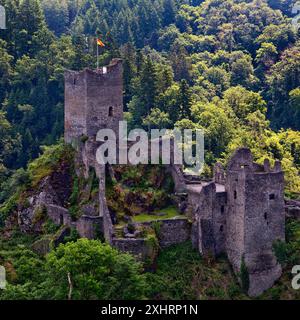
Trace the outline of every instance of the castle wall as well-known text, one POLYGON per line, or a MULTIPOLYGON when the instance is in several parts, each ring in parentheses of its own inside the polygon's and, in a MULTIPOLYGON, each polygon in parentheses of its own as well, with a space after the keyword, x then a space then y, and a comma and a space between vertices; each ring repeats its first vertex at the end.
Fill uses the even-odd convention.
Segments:
POLYGON ((225 192, 217 192, 216 183, 211 182, 199 188, 188 187, 188 200, 190 208, 192 211, 193 220, 192 235, 192 240, 194 247, 198 248, 199 252, 204 255, 208 254, 217 255, 225 251, 226 218, 226 204, 227 198, 225 192))
MULTIPOLYGON (((183 243, 190 240, 191 232, 191 225, 187 219, 170 219, 158 221, 160 224, 158 239, 160 248, 166 248, 178 244, 183 243)), ((152 251, 156 249, 152 247, 147 243, 147 239, 122 239, 112 238, 112 245, 122 252, 126 252, 130 253, 143 260, 150 256, 157 253, 152 251)), ((147 222, 143 223, 138 224, 140 225, 147 226, 151 226, 153 222, 147 222)))
POLYGON ((112 220, 107 206, 106 197, 106 193, 105 166, 97 164, 95 168, 96 174, 99 180, 99 214, 101 218, 102 216, 103 222, 103 232, 105 240, 110 244, 112 244, 112 240, 114 235, 114 230, 112 220))
POLYGON ((103 234, 103 218, 101 217, 97 217, 83 216, 79 218, 79 219, 76 223, 76 227, 79 234, 81 238, 93 239, 98 238, 99 234, 103 234))
POLYGON ((215 243, 213 222, 214 198, 216 190, 216 187, 214 183, 211 183, 206 186, 204 186, 199 196, 199 204, 200 206, 198 211, 199 235, 199 249, 202 254, 210 254, 215 255, 215 243))
POLYGON ((165 248, 173 245, 182 243, 187 241, 190 240, 191 234, 191 225, 187 219, 172 219, 170 220, 166 220, 162 221, 162 224, 160 230, 159 241, 161 248, 165 248))
MULTIPOLYGON (((281 269, 272 251, 274 240, 285 240, 284 176, 278 161, 272 170, 268 161, 262 165, 254 164, 250 149, 242 148, 236 151, 229 162, 226 174, 220 163, 215 166, 214 182, 204 183, 191 178, 188 182, 180 167, 171 162, 168 169, 174 180, 176 193, 188 193, 188 204, 193 221, 192 225, 185 219, 161 220, 159 241, 162 248, 192 239, 193 244, 201 254, 217 255, 226 252, 235 272, 239 273, 243 256, 245 260, 250 279, 249 295, 258 295, 271 286, 281 273, 281 269)), ((100 142, 96 142, 96 135, 99 129, 113 129, 118 137, 119 121, 123 121, 123 95, 122 60, 114 59, 108 67, 94 71, 86 69, 81 72, 65 71, 65 141, 69 143, 77 141, 80 160, 84 164, 86 177, 90 167, 94 167, 99 181, 99 217, 81 217, 75 224, 66 218, 66 212, 60 208, 50 207, 49 216, 58 224, 75 225, 81 237, 93 239, 98 231, 102 231, 107 242, 124 252, 129 252, 144 259, 155 253, 145 239, 115 239, 113 224, 106 202, 105 191, 105 167, 96 163, 96 152, 100 142)), ((171 145, 171 155, 175 151, 171 145)))
POLYGON ((289 218, 293 218, 299 220, 300 220, 300 201, 290 200, 285 200, 285 207, 286 217, 289 218))
POLYGON ((175 165, 170 165, 169 168, 169 170, 172 176, 174 183, 175 192, 178 193, 182 193, 186 192, 186 186, 184 177, 180 167, 175 165))
POLYGON ((245 213, 245 183, 246 178, 244 172, 240 172, 229 171, 227 174, 226 188, 227 194, 226 226, 226 252, 235 272, 239 272, 241 264, 242 257, 244 253, 244 249, 245 241, 244 242, 245 223, 244 219, 245 213))
POLYGON ((65 71, 65 143, 71 143, 74 138, 78 138, 82 135, 86 134, 86 112, 87 96, 86 98, 87 87, 86 72, 65 71))
POLYGON ((112 246, 119 250, 120 251, 126 253, 130 253, 132 254, 141 260, 145 260, 150 254, 151 256, 151 248, 149 248, 145 239, 113 239, 112 244, 112 246))
POLYGON ((271 287, 281 274, 281 268, 276 259, 273 252, 273 244, 275 240, 285 240, 284 186, 284 175, 278 162, 272 170, 267 159, 262 167, 253 163, 252 156, 249 149, 240 149, 236 151, 228 165, 226 188, 228 200, 226 232, 226 250, 230 261, 236 273, 240 271, 243 256, 244 257, 250 281, 250 285, 248 294, 252 296, 256 296, 260 294, 265 290, 271 287))
POLYGON ((90 137, 95 136, 100 128, 108 128, 114 130, 117 135, 119 131, 119 121, 123 121, 123 74, 122 61, 117 59, 113 61, 111 66, 107 67, 107 74, 99 73, 87 70, 87 123, 87 135, 90 137))
POLYGON ((72 71, 65 71, 65 139, 66 143, 71 143, 73 140, 82 136, 95 137, 97 133, 100 129, 108 128, 114 130, 118 136, 119 121, 123 121, 123 73, 122 60, 118 59, 113 59, 110 65, 96 71, 87 69, 80 72, 72 71))
POLYGON ((226 227, 226 218, 227 196, 226 192, 218 192, 215 194, 215 198, 213 212, 213 230, 215 242, 215 254, 218 255, 225 252, 226 250, 225 245, 227 228, 226 227))
MULTIPOLYGON (((185 218, 177 218, 173 219, 169 219, 156 221, 160 224, 158 239, 161 248, 165 248, 173 245, 182 243, 190 240, 191 236, 191 223, 185 218)), ((151 226, 153 222, 147 222, 143 223, 138 224, 140 225, 147 226, 151 226)))
POLYGON ((71 217, 68 210, 62 207, 55 205, 51 204, 47 204, 46 206, 47 212, 48 217, 57 225, 64 225, 69 227, 73 226, 72 225, 71 217))
POLYGON ((250 277, 250 284, 249 295, 259 295, 265 290, 272 286, 281 274, 281 268, 274 255, 273 250, 273 243, 277 240, 285 241, 285 232, 284 195, 283 191, 284 181, 282 172, 272 173, 254 174, 247 178, 246 184, 245 229, 245 260, 250 277))

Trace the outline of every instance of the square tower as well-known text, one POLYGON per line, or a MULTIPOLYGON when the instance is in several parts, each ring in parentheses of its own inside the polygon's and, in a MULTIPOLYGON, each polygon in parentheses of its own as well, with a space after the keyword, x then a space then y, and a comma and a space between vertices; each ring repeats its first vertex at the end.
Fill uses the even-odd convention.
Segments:
POLYGON ((237 274, 240 270, 243 258, 246 265, 250 281, 249 294, 255 296, 260 294, 271 286, 281 276, 281 268, 276 259, 273 252, 273 243, 277 240, 285 241, 285 220, 284 197, 284 175, 279 162, 276 162, 275 167, 271 169, 268 159, 263 166, 261 166, 253 162, 252 155, 249 149, 241 148, 236 151, 229 163, 227 171, 226 182, 227 199, 228 203, 226 222, 226 249, 229 259, 234 269, 237 274))
POLYGON ((65 71, 65 142, 70 144, 73 140, 85 136, 90 137, 95 137, 100 129, 112 129, 118 137, 119 121, 123 121, 123 68, 121 59, 113 59, 109 65, 97 70, 84 69, 83 71, 65 71))

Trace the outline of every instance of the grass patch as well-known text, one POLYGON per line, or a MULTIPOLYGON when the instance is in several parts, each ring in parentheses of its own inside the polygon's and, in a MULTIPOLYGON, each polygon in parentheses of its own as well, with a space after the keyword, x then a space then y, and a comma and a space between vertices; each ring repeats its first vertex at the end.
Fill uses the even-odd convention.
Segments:
POLYGON ((141 214, 133 217, 133 221, 136 223, 140 223, 158 220, 165 220, 174 218, 178 217, 179 218, 185 218, 185 216, 180 214, 176 207, 171 206, 161 210, 157 210, 151 214, 141 214), (165 214, 162 216, 158 215, 161 213, 165 214))

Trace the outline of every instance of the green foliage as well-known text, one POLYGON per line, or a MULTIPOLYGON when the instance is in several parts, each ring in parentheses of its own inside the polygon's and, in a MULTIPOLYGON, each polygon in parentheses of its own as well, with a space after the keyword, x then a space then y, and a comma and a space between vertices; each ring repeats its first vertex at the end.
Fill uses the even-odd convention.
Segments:
MULTIPOLYGON (((260 163, 267 157, 273 165, 276 159, 281 160, 285 174, 287 196, 298 198, 300 193, 300 92, 299 67, 300 51, 299 36, 285 15, 291 16, 292 0, 245 1, 237 0, 143 0, 139 1, 83 0, 78 1, 38 0, 11 1, 3 0, 7 15, 7 29, 0 32, 0 225, 3 228, 5 219, 20 206, 27 207, 25 189, 36 189, 41 180, 55 172, 59 163, 70 160, 73 151, 60 144, 50 147, 63 135, 63 69, 81 70, 86 67, 94 68, 96 63, 94 38, 99 35, 107 45, 100 53, 100 64, 107 64, 111 58, 122 57, 124 62, 125 111, 130 127, 159 128, 182 128, 203 129, 205 133, 206 164, 205 174, 210 175, 212 165, 218 160, 225 164, 236 147, 250 147, 256 161, 260 163)), ((136 216, 141 222, 156 218, 157 209, 169 205, 169 195, 174 189, 167 176, 163 181, 157 178, 164 175, 160 168, 151 171, 133 168, 122 173, 119 181, 110 181, 107 196, 110 209, 120 215, 153 212, 154 216, 148 214, 136 216), (136 207, 132 203, 147 204, 136 207)), ((235 281, 220 285, 219 273, 214 269, 217 282, 212 281, 212 276, 203 265, 200 270, 184 259, 175 264, 175 275, 169 275, 164 259, 171 261, 172 251, 183 254, 182 249, 175 248, 162 255, 160 262, 165 274, 158 272, 151 296, 161 296, 165 298, 222 298, 239 296, 235 281), (200 273, 200 277, 195 277, 198 284, 207 276, 210 284, 202 290, 195 289, 187 278, 179 279, 185 267, 189 276, 200 273)), ((11 275, 16 285, 10 284, 0 298, 16 299, 66 297, 68 291, 65 274, 55 282, 56 293, 48 291, 49 282, 37 284, 25 281, 30 268, 37 270, 44 269, 27 253, 23 253, 30 261, 25 269, 11 267, 11 275), (20 280, 13 277, 20 272, 20 280), (62 287, 57 286, 60 279, 62 287)), ((74 176, 69 211, 75 219, 81 214, 81 206, 96 199, 98 182, 92 174, 87 182, 74 176)), ((298 224, 288 223, 288 243, 274 243, 274 249, 280 262, 286 267, 299 259, 298 224)), ((75 298, 103 296, 92 275, 77 279, 82 291, 74 293, 75 298), (81 282, 87 280, 87 289, 81 282)), ((283 283, 268 294, 275 299, 284 295, 287 280, 283 279, 283 283)), ((55 227, 46 221, 43 232, 53 233, 55 227)), ((167 208, 165 218, 179 214, 167 208)), ((78 238, 74 232, 66 241, 71 243, 78 238)), ((45 219, 43 211, 36 214, 37 221, 45 219)), ((19 244, 14 238, 11 243, 19 244)), ((82 143, 88 137, 82 136, 82 143)))
MULTIPOLYGON (((67 68, 76 70, 95 66, 95 48, 93 37, 100 36, 106 44, 105 50, 100 53, 100 62, 107 63, 111 57, 121 56, 124 61, 125 106, 131 127, 157 128, 183 126, 206 129, 206 150, 210 155, 208 165, 212 165, 217 159, 225 162, 234 147, 250 145, 259 161, 264 154, 273 159, 268 149, 269 127, 299 129, 298 68, 299 45, 298 36, 284 15, 291 1, 282 1, 276 6, 274 1, 264 1, 258 6, 255 1, 221 0, 194 1, 184 0, 145 0, 134 3, 130 1, 97 1, 43 1, 31 0, 12 2, 4 0, 9 18, 7 31, 0 34, 0 179, 4 183, 0 198, 9 198, 14 187, 5 183, 14 170, 25 166, 40 154, 40 146, 53 144, 63 133, 63 70, 67 68), (271 123, 263 122, 264 115, 271 123), (255 134, 258 126, 261 134, 255 134)), ((287 192, 296 193, 300 190, 295 156, 286 153, 280 155, 287 171, 287 192)), ((49 173, 50 168, 41 166, 33 180, 39 180, 49 173)), ((278 158, 275 151, 274 158, 278 158)))
MULTIPOLYGON (((160 209, 168 207, 171 203, 171 196, 173 193, 173 185, 169 180, 169 176, 166 172, 164 167, 159 165, 155 166, 149 165, 139 165, 137 166, 113 166, 112 168, 115 178, 114 180, 109 174, 106 180, 107 181, 106 196, 107 202, 109 209, 117 215, 118 219, 118 223, 121 223, 125 214, 131 216, 136 221, 141 221, 151 219, 158 213, 160 209)), ((169 213, 174 217, 174 211, 169 213)))
POLYGON ((124 254, 120 254, 114 249, 98 241, 91 241, 84 239, 80 239, 76 243, 72 242, 59 246, 56 251, 53 251, 47 256, 46 269, 49 275, 49 284, 51 284, 50 294, 53 298, 60 299, 66 299, 68 294, 69 288, 67 278, 67 274, 69 273, 74 287, 72 299, 140 299, 144 297, 146 286, 143 274, 141 276, 141 266, 130 255, 124 254))
POLYGON ((44 147, 44 151, 43 155, 38 158, 34 161, 30 163, 28 167, 28 171, 31 182, 32 187, 36 187, 41 180, 46 177, 50 175, 56 168, 59 163, 63 158, 68 159, 72 159, 73 151, 70 146, 67 146, 63 144, 58 144, 50 147, 44 147))
POLYGON ((43 232, 46 234, 55 234, 58 230, 59 228, 60 227, 53 223, 54 222, 50 219, 47 219, 45 223, 43 225, 43 232))
POLYGON ((280 241, 276 241, 273 245, 273 249, 275 254, 278 261, 284 268, 291 267, 300 263, 300 222, 292 220, 288 220, 286 226, 286 242, 280 241))
POLYGON ((154 256, 157 254, 157 250, 159 249, 159 242, 157 236, 154 234, 149 234, 148 236, 147 234, 146 241, 146 245, 147 245, 149 249, 154 250, 155 253, 154 256))
POLYGON ((34 217, 32 222, 33 224, 34 225, 40 222, 44 222, 47 218, 47 208, 42 204, 35 209, 34 213, 34 217))
POLYGON ((80 189, 79 183, 79 179, 77 175, 75 174, 74 173, 73 180, 73 187, 72 192, 70 198, 70 202, 71 206, 73 206, 77 204, 79 199, 79 187, 80 189))
POLYGON ((153 221, 151 224, 151 226, 153 229, 155 234, 158 239, 160 238, 161 226, 162 225, 161 222, 157 221, 153 221))
POLYGON ((229 264, 224 259, 220 259, 213 264, 208 265, 201 257, 197 251, 193 249, 190 242, 177 245, 161 251, 156 262, 156 272, 147 274, 148 281, 151 286, 149 292, 149 298, 168 300, 182 300, 187 299, 191 300, 206 299, 233 299, 246 298, 242 294, 230 270, 229 264))
POLYGON ((9 215, 10 213, 14 211, 17 207, 19 196, 19 195, 17 192, 16 194, 10 197, 4 204, 0 206, 0 227, 3 227, 6 219, 9 215))
POLYGON ((76 242, 80 237, 79 233, 78 233, 77 229, 72 227, 70 230, 70 235, 65 237, 64 239, 64 243, 72 242, 76 242))
POLYGON ((250 283, 250 281, 248 269, 245 261, 245 257, 243 256, 242 258, 240 270, 240 277, 242 289, 245 294, 247 294, 249 289, 250 283))
MULTIPOLYGON (((136 222, 147 222, 151 221, 160 220, 171 219, 177 217, 184 218, 184 216, 179 213, 177 208, 176 208, 172 206, 170 207, 165 208, 158 210, 157 210, 151 214, 144 214, 142 213, 133 217, 133 221, 136 222), (164 215, 159 215, 159 214, 163 214, 164 215)), ((159 225, 159 221, 157 226, 158 227, 159 225)))

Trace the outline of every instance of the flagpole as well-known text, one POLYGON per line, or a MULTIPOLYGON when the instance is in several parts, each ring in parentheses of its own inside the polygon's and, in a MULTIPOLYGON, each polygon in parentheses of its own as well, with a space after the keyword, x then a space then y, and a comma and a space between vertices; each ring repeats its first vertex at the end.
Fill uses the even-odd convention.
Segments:
POLYGON ((97 53, 97 72, 99 69, 99 46, 97 41, 96 39, 97 53))

